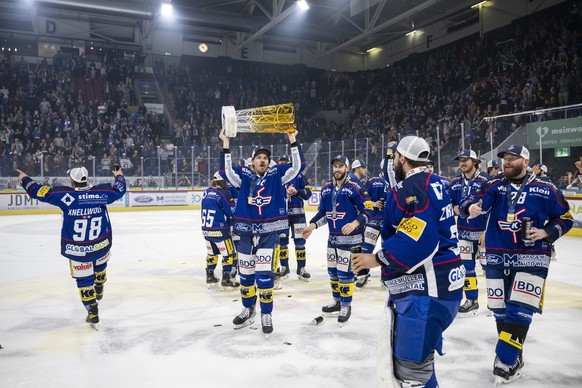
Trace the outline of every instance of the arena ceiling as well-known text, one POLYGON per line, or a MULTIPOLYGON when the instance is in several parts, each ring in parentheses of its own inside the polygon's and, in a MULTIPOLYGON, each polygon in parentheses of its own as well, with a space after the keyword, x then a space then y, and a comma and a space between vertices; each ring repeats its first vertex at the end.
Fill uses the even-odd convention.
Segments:
MULTIPOLYGON (((171 27, 181 29, 186 40, 189 36, 218 43, 223 39, 230 39, 239 49, 254 41, 262 41, 265 46, 283 50, 296 50, 300 47, 309 50, 320 57, 339 51, 362 52, 401 37, 414 29, 419 29, 444 19, 448 24, 463 24, 476 13, 469 8, 480 0, 306 0, 310 7, 306 12, 299 10, 295 0, 172 0, 174 19, 171 27)), ((40 15, 58 17, 64 19, 89 19, 97 23, 106 23, 138 27, 146 38, 157 28, 164 28, 159 12, 161 0, 0 0, 0 29, 17 29, 27 25, 35 26, 34 19, 40 15)))

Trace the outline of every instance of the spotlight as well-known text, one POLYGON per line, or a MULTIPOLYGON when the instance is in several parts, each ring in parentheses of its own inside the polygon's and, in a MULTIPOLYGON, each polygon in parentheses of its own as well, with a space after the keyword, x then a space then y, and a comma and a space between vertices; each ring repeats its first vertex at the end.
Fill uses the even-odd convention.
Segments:
POLYGON ((166 1, 162 3, 161 8, 161 15, 165 17, 171 17, 173 12, 173 8, 172 4, 168 1, 166 1))
POLYGON ((302 11, 305 11, 309 9, 310 8, 306 0, 300 0, 296 2, 298 6, 302 11))

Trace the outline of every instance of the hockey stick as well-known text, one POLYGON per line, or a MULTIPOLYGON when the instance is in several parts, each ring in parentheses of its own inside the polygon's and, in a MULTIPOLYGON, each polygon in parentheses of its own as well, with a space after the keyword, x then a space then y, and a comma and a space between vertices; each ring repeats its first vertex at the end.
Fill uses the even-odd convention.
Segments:
POLYGON ((393 363, 393 339, 394 321, 393 308, 388 306, 388 300, 386 300, 380 324, 380 332, 377 349, 377 362, 376 369, 380 388, 400 388, 401 384, 394 374, 393 363))

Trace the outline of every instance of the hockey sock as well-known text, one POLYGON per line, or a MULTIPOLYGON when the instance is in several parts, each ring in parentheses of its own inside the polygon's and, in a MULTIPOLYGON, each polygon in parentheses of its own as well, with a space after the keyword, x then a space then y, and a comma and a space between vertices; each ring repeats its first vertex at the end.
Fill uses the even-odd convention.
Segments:
POLYGON ((274 290, 273 288, 269 288, 267 289, 259 289, 259 298, 261 310, 261 312, 265 314, 269 314, 271 313, 273 309, 274 290))
POLYGON ((297 246, 295 250, 297 263, 297 269, 302 268, 306 266, 306 252, 304 248, 297 248, 297 246))
POLYGON ((343 283, 340 279, 339 287, 340 301, 342 305, 347 305, 351 304, 352 299, 354 291, 355 285, 353 281, 349 283, 343 283))
MULTIPOLYGON (((241 285, 240 290, 242 301, 243 306, 248 308, 254 306, 256 303, 256 288, 254 284, 253 284, 249 286, 245 285, 241 285)), ((245 279, 241 277, 241 283, 245 279)))
POLYGON ((207 269, 211 269, 214 270, 217 266, 218 260, 218 256, 216 255, 208 255, 207 253, 206 261, 206 265, 207 269))
POLYGON ((338 280, 332 280, 334 279, 330 280, 330 281, 332 292, 332 296, 334 300, 338 300, 340 299, 339 282, 338 280))
POLYGON ((289 268, 289 250, 287 246, 280 246, 279 257, 281 266, 286 266, 284 267, 289 268))
POLYGON ((478 290, 477 279, 476 275, 473 270, 473 275, 466 275, 465 280, 464 288, 463 289, 467 300, 477 300, 478 298, 478 290))
POLYGON ((92 303, 96 303, 96 298, 95 289, 93 285, 89 286, 83 287, 78 287, 80 298, 82 302, 85 306, 88 306, 92 304, 92 303))
POLYGON ((502 362, 508 365, 514 365, 520 353, 522 352, 523 346, 529 327, 520 323, 504 322, 502 327, 496 347, 496 353, 502 362))

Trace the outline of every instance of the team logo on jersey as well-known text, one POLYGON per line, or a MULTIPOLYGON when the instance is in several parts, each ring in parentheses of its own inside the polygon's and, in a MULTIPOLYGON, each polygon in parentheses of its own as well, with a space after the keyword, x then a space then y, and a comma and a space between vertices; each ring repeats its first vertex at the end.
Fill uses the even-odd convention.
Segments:
POLYGON ((258 211, 259 215, 262 215, 262 207, 271 203, 272 197, 273 196, 262 196, 262 191, 266 189, 263 187, 257 191, 257 196, 252 197, 250 204, 258 207, 258 211))
POLYGON ((326 212, 326 218, 332 222, 333 224, 333 228, 336 229, 336 222, 344 219, 347 213, 348 212, 338 212, 336 211, 334 215, 334 212, 326 212))
POLYGON ((519 238, 518 237, 521 232, 521 227, 522 221, 517 217, 526 211, 526 209, 522 209, 514 214, 516 218, 512 221, 500 220, 499 219, 498 224, 501 230, 507 231, 512 233, 513 237, 513 243, 517 243, 519 238))
POLYGON ((67 205, 68 206, 70 206, 75 200, 75 198, 68 193, 67 193, 62 197, 61 201, 67 205))

